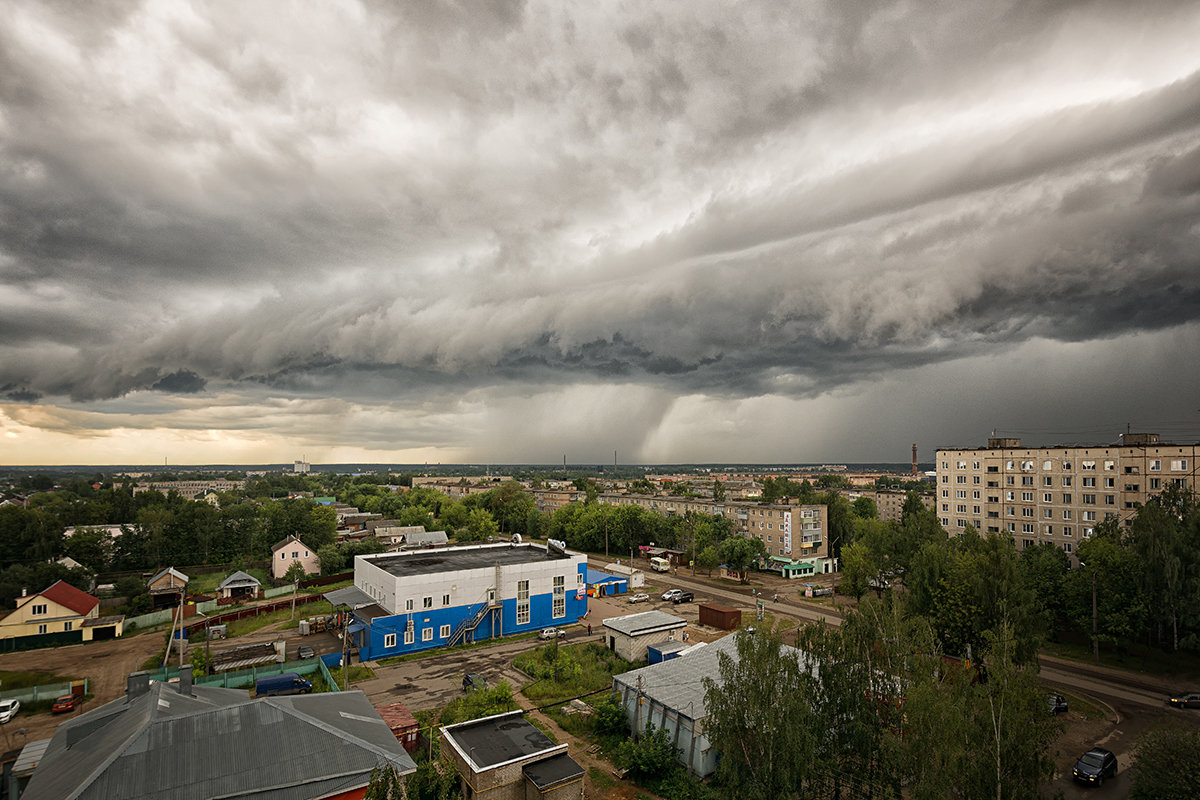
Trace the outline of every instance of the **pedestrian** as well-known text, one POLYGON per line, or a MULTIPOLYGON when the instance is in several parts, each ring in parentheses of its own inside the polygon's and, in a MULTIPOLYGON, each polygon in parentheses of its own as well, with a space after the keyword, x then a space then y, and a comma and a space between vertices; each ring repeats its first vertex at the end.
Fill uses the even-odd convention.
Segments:
POLYGON ((587 631, 589 636, 592 635, 592 625, 589 623, 587 627, 587 631))
POLYGON ((773 597, 773 602, 778 602, 778 595, 776 592, 773 597))

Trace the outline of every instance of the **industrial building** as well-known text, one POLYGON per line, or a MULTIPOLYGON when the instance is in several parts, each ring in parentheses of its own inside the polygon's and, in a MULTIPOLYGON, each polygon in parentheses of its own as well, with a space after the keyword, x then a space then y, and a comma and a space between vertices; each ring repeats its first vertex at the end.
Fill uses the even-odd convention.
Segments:
POLYGON ((1083 445, 1025 448, 1018 438, 992 437, 986 447, 973 449, 939 448, 936 453, 938 518, 951 533, 961 533, 968 525, 982 532, 1007 532, 1024 547, 1048 541, 1071 554, 1079 542, 1091 536, 1096 525, 1112 515, 1126 526, 1145 500, 1173 484, 1196 491, 1198 445, 1164 444, 1156 433, 1130 433, 1121 435, 1119 445, 1083 445))
POLYGON ((656 610, 607 619, 603 623, 603 635, 608 648, 627 661, 635 662, 648 659, 648 647, 669 641, 682 641, 684 630, 687 624, 685 619, 660 611, 656 610))
POLYGON ((545 546, 519 543, 481 544, 356 556, 354 586, 326 593, 325 597, 351 615, 346 631, 361 660, 368 660, 574 623, 587 612, 586 556, 567 552, 561 542, 552 542, 545 546))

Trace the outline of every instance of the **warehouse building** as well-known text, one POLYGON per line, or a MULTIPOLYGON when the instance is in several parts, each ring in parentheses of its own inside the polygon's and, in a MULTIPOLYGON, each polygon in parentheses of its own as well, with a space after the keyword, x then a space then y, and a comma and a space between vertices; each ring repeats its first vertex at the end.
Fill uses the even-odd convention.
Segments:
POLYGON ((567 552, 561 542, 550 542, 548 546, 516 543, 467 545, 355 557, 355 586, 326 593, 326 598, 352 615, 347 630, 363 661, 575 623, 587 611, 586 556, 567 552))
POLYGON ((635 662, 648 659, 648 647, 670 641, 682 641, 684 630, 687 624, 685 619, 660 611, 656 610, 607 619, 603 623, 605 641, 608 648, 627 661, 635 662))

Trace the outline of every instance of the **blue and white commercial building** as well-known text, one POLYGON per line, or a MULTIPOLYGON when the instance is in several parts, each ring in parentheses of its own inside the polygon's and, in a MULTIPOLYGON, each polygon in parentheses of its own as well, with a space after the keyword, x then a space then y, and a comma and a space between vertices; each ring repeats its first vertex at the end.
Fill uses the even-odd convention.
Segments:
POLYGON ((574 623, 587 612, 586 556, 568 552, 556 542, 549 545, 506 543, 442 547, 411 552, 364 555, 355 557, 354 586, 325 594, 328 600, 351 611, 349 634, 363 661, 574 623))

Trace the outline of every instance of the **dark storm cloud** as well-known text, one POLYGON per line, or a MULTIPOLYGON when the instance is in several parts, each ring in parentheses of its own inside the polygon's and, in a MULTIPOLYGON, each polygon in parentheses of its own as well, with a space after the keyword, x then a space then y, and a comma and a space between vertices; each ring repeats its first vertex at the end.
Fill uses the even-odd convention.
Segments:
POLYGON ((290 396, 312 404, 329 397, 409 408, 475 392, 536 394, 603 382, 644 388, 648 427, 679 395, 816 397, 887 374, 1019 351, 1031 342, 1088 343, 1187 326, 1200 318, 1200 57, 1200 16, 1189 3, 872 3, 627 5, 618 9, 539 2, 324 5, 300 16, 266 5, 112 3, 86 7, 17 3, 0 31, 0 381, 25 400, 48 397, 93 402, 154 390, 191 404, 179 427, 205 429, 219 402, 290 396))

